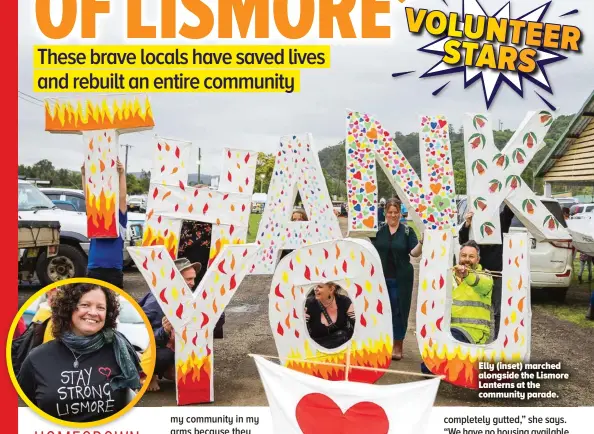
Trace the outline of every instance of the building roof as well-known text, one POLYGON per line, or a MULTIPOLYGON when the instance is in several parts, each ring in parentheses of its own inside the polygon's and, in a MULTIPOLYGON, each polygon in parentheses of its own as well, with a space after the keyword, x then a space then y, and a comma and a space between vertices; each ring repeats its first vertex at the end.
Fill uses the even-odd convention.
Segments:
MULTIPOLYGON (((588 161, 583 161, 584 154, 590 151, 590 147, 594 153, 594 133, 589 132, 594 129, 594 92, 592 92, 579 111, 574 117, 566 130, 555 145, 554 145, 537 170, 536 177, 546 177, 545 181, 554 182, 573 183, 594 182, 594 173, 590 173, 588 161), (574 157, 568 156, 566 154, 570 147, 577 149, 572 151, 573 154, 578 154, 574 157), (580 138, 586 130, 588 139, 580 138), (551 169, 555 169, 556 175, 554 176, 550 173, 551 169), (581 166, 572 166, 581 162, 581 166), (586 176, 582 176, 586 170, 587 172, 586 176), (578 147, 581 152, 577 152, 578 147), (571 164, 566 164, 569 162, 574 162, 571 164), (565 161, 561 162, 562 157, 565 161), (564 173, 563 167, 566 168, 564 173)), ((591 158, 588 154, 587 159, 591 158)))

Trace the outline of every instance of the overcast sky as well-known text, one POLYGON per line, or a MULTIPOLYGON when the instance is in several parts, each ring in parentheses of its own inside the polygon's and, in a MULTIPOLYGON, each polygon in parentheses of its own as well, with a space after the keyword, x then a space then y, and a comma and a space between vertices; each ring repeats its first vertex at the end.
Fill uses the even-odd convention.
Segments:
MULTIPOLYGON (((419 116, 423 114, 444 114, 456 127, 461 124, 465 112, 486 112, 481 81, 464 90, 463 74, 423 79, 418 77, 440 59, 436 56, 418 52, 418 48, 435 40, 430 35, 412 36, 407 32, 404 5, 461 12, 461 0, 447 0, 448 9, 441 0, 407 0, 403 5, 395 1, 391 2, 392 40, 381 43, 353 45, 337 44, 331 48, 331 69, 310 69, 301 71, 301 92, 292 94, 258 94, 186 93, 150 94, 156 125, 155 132, 163 136, 193 141, 192 161, 196 162, 198 146, 202 149, 203 173, 218 175, 222 148, 226 146, 266 152, 274 151, 282 135, 311 132, 318 149, 338 143, 345 135, 344 112, 348 108, 375 114, 389 130, 409 133, 416 130, 419 116), (416 73, 396 79, 391 77, 391 73, 411 70, 416 73), (431 92, 449 81, 449 85, 435 98, 431 92)), ((547 108, 534 92, 536 90, 557 107, 556 115, 576 112, 594 89, 594 40, 587 33, 594 17, 594 0, 554 0, 545 17, 545 21, 579 26, 585 33, 581 54, 569 54, 567 60, 548 66, 546 71, 554 91, 553 95, 524 80, 525 99, 521 98, 506 85, 502 86, 489 112, 496 126, 500 119, 505 128, 515 128, 529 111, 547 108), (563 18, 558 16, 576 8, 580 13, 563 18)), ((51 160, 55 167, 79 170, 83 157, 82 137, 75 135, 53 135, 44 131, 44 112, 40 105, 19 98, 19 164, 31 165, 43 158, 51 160)), ((44 38, 35 23, 34 0, 19 1, 19 91, 41 99, 55 94, 33 94, 32 56, 34 45, 55 43, 44 38)), ((115 6, 125 1, 112 2, 113 13, 99 22, 99 38, 93 42, 70 37, 61 43, 110 44, 127 43, 123 35, 124 12, 115 6)), ((129 172, 150 169, 152 148, 151 133, 121 135, 120 142, 134 145, 129 154, 129 172)), ((540 5, 545 1, 512 0, 511 17, 518 17, 540 5)), ((158 0, 143 0, 147 6, 146 19, 153 20, 158 16, 158 0)), ((482 4, 489 13, 496 13, 506 2, 502 0, 483 0, 482 4)), ((167 44, 203 44, 217 41, 167 40, 167 44)), ((134 40, 133 44, 156 43, 151 41, 134 40)))

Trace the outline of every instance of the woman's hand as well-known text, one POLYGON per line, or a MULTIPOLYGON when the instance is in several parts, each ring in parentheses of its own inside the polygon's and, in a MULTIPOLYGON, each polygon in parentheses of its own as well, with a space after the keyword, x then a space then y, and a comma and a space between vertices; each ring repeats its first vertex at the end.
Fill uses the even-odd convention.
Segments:
POLYGON ((305 316, 306 322, 308 322, 310 318, 310 316, 307 312, 307 307, 305 307, 305 316))
POLYGON ((165 315, 162 320, 162 325, 165 331, 170 335, 173 330, 173 328, 170 322, 165 315))
POLYGON ((354 305, 355 304, 351 303, 347 311, 347 315, 349 319, 354 321, 356 317, 355 314, 354 305))
POLYGON ((465 216, 465 224, 464 224, 466 228, 469 228, 471 224, 474 213, 473 211, 469 211, 465 216))

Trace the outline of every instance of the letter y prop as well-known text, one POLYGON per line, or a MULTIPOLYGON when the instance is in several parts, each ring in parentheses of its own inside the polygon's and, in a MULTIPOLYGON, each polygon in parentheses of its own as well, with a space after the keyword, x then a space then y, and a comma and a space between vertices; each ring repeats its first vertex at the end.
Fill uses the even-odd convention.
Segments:
POLYGON ((178 405, 202 403, 214 401, 213 375, 214 370, 213 357, 213 331, 217 321, 245 276, 252 269, 259 247, 253 243, 248 245, 226 245, 209 268, 194 293, 188 287, 169 254, 165 246, 143 247, 129 247, 128 250, 137 267, 141 272, 161 308, 175 330, 175 365, 178 405))
POLYGON ((466 170, 467 176, 468 210, 474 212, 471 228, 473 237, 480 244, 501 244, 500 206, 504 201, 533 236, 538 240, 566 240, 571 238, 568 232, 521 178, 522 173, 534 156, 545 144, 544 138, 554 119, 549 112, 529 112, 526 117, 502 151, 498 150, 494 143, 493 133, 490 120, 484 115, 467 115, 464 124, 466 170))

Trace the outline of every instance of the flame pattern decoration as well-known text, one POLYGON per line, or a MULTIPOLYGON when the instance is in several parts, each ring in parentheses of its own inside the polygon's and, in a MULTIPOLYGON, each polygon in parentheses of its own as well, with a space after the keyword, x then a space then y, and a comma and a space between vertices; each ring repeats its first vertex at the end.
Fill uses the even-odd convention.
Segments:
POLYGON ((46 98, 44 103, 45 119, 45 130, 54 133, 67 133, 82 134, 85 147, 84 159, 86 180, 83 187, 86 193, 87 231, 88 238, 117 238, 120 232, 119 221, 119 178, 116 164, 119 153, 119 134, 151 129, 154 125, 150 102, 147 95, 105 95, 80 98, 46 98))
POLYGON ((560 225, 520 176, 534 156, 545 144, 544 140, 553 118, 551 113, 545 111, 528 113, 521 125, 502 151, 498 150, 494 143, 491 120, 485 115, 467 115, 464 124, 465 146, 465 159, 476 163, 466 167, 467 181, 468 203, 474 205, 468 209, 474 211, 473 223, 471 227, 474 239, 481 244, 501 244, 501 231, 499 215, 500 204, 504 201, 529 231, 538 241, 570 239, 567 230, 560 225), (496 164, 481 165, 481 170, 476 170, 477 162, 494 162, 496 164), (488 225, 490 230, 483 230, 488 225))
MULTIPOLYGON (((163 139, 156 136, 156 145, 154 149, 153 160, 151 172, 151 190, 153 186, 178 185, 182 182, 187 182, 188 174, 186 163, 190 159, 191 147, 191 142, 163 139)), ((183 220, 162 216, 155 212, 155 206, 159 198, 149 194, 147 202, 147 210, 145 224, 143 232, 143 246, 165 245, 172 258, 176 258, 179 241, 179 236, 183 220)))
POLYGON ((452 285, 454 280, 450 270, 453 256, 453 238, 447 231, 426 231, 420 271, 416 317, 418 346, 424 362, 435 375, 445 375, 445 381, 462 387, 474 389, 478 389, 478 363, 482 361, 489 362, 528 362, 530 355, 531 320, 529 249, 528 235, 524 233, 506 234, 504 239, 501 318, 502 322, 498 338, 488 345, 472 345, 459 342, 453 339, 450 332, 450 325, 452 285))
POLYGON ((183 161, 188 161, 190 155, 191 143, 171 140, 157 137, 156 150, 154 155, 149 194, 147 217, 143 238, 143 246, 165 245, 171 257, 176 259, 178 248, 180 231, 183 220, 196 220, 213 224, 210 257, 211 263, 225 244, 242 244, 246 242, 251 206, 251 195, 253 191, 257 158, 257 153, 243 150, 223 149, 223 172, 227 181, 219 183, 219 189, 196 188, 187 186, 188 171, 183 161))
POLYGON ((343 238, 337 218, 334 214, 331 200, 311 134, 282 137, 277 152, 273 176, 268 191, 267 203, 258 229, 257 244, 262 246, 261 255, 253 274, 273 274, 282 249, 293 249, 318 242, 343 238), (308 216, 308 222, 290 222, 297 192, 299 192, 305 210, 308 216))
MULTIPOLYGON (((390 366, 393 341, 391 307, 379 256, 369 241, 352 239, 322 242, 298 248, 280 262, 274 275, 269 296, 269 320, 281 362, 286 367, 324 379, 338 381, 345 379, 345 368, 288 360, 293 359, 310 359, 320 362, 345 364, 350 349, 350 365, 386 369, 390 366), (323 348, 310 338, 304 316, 305 300, 310 290, 318 284, 332 281, 345 289, 353 302, 357 320, 352 339, 341 347, 331 350, 323 348)), ((374 384, 384 373, 380 371, 350 370, 349 380, 374 384)))
POLYGON ((148 95, 103 95, 94 97, 86 97, 77 99, 67 98, 45 98, 45 130, 57 133, 78 133, 82 131, 109 130, 114 129, 121 133, 151 129, 155 125, 148 95))
POLYGON ((119 176, 117 170, 118 147, 117 132, 113 130, 104 130, 102 131, 87 131, 83 133, 83 141, 87 144, 85 154, 85 165, 87 229, 87 237, 92 238, 115 238, 119 236, 119 176))
POLYGON ((456 220, 455 193, 455 184, 449 137, 449 124, 443 116, 421 116, 419 140, 422 159, 422 179, 418 176, 404 155, 399 149, 391 135, 374 116, 363 113, 348 111, 346 119, 347 133, 345 145, 347 166, 347 187, 349 214, 349 233, 374 234, 378 229, 377 213, 378 199, 377 194, 376 165, 380 165, 396 191, 409 209, 409 213, 420 230, 428 229, 439 230, 452 228, 456 220))
POLYGON ((210 402, 214 401, 213 374, 213 330, 220 316, 243 280, 253 266, 259 248, 254 244, 247 245, 226 245, 206 273, 200 284, 193 294, 189 289, 164 246, 144 247, 129 247, 128 250, 137 267, 147 282, 151 291, 175 330, 175 355, 177 398, 177 405, 183 405, 210 402))

